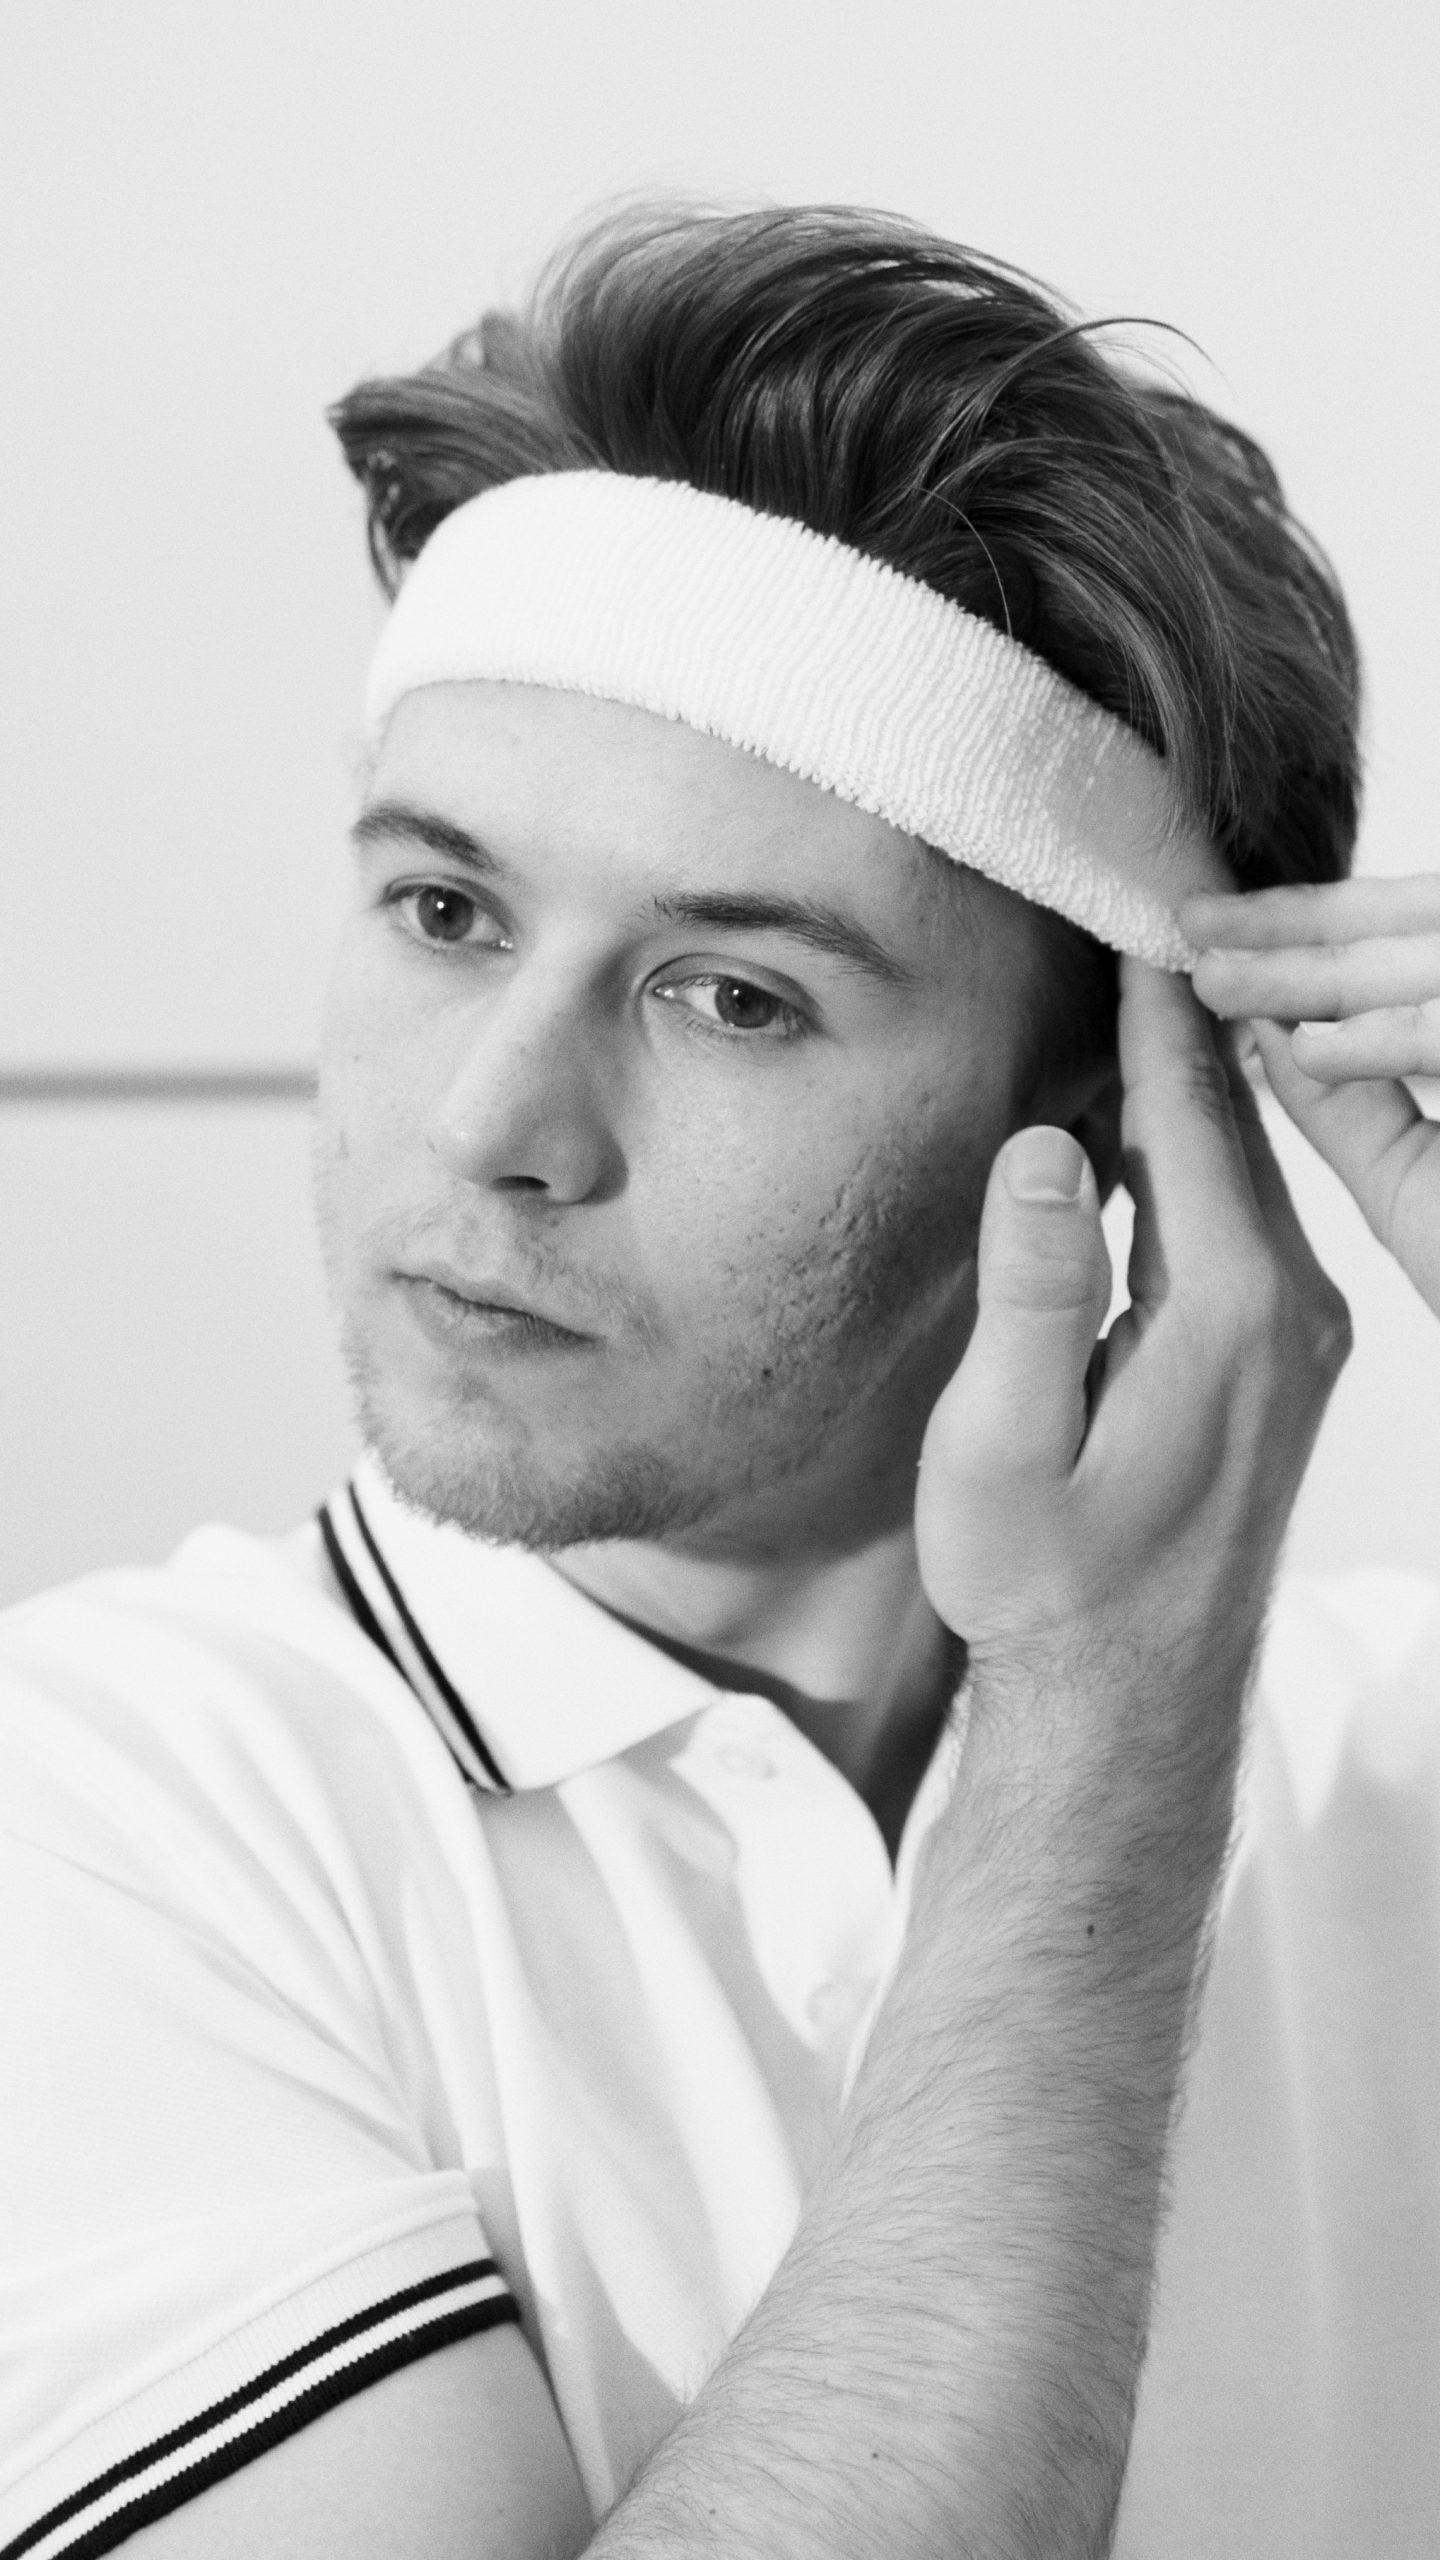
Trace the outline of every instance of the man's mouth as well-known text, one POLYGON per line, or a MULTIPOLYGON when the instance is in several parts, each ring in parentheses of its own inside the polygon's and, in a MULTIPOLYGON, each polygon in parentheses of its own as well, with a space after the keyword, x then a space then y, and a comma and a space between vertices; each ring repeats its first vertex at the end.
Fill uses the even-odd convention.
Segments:
POLYGON ((495 1277, 462 1273, 447 1263, 435 1261, 396 1273, 416 1313, 428 1331, 440 1330, 446 1338, 522 1342, 557 1347, 591 1342, 597 1337, 566 1324, 532 1299, 495 1277))

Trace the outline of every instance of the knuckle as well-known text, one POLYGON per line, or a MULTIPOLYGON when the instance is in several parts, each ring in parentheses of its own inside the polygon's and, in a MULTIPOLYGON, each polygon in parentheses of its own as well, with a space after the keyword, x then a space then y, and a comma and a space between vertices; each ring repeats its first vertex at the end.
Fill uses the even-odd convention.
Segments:
POLYGON ((1354 1348, 1354 1328, 1348 1303, 1339 1289, 1325 1279, 1322 1286, 1315 1290, 1308 1305, 1308 1346, 1311 1359, 1323 1376, 1332 1381, 1340 1375, 1354 1348))
POLYGON ((1330 903, 1330 884, 1305 881, 1285 884, 1269 894, 1273 911, 1284 918, 1287 931, 1300 939, 1299 928, 1325 912, 1330 903))
POLYGON ((1236 1142, 1247 1155, 1259 1144, 1263 1127, 1257 1095, 1249 1077, 1237 1034, 1232 1024, 1217 1025, 1207 1050, 1175 1063, 1174 1099, 1182 1112, 1221 1140, 1226 1154, 1231 1156, 1236 1142))
POLYGON ((1207 1007, 1224 1014, 1243 1007, 1251 973, 1245 966, 1245 955, 1222 949, 1203 952, 1194 970, 1192 981, 1195 993, 1207 1007))
POLYGON ((1046 1311, 1074 1310, 1089 1306, 1101 1292, 1094 1261, 1086 1254, 1059 1252, 1042 1256, 1000 1254, 988 1262, 982 1277, 982 1295, 1009 1306, 1046 1311))
POLYGON ((1237 1266, 1227 1300, 1230 1344, 1241 1356, 1262 1359, 1268 1366, 1293 1371, 1298 1365, 1331 1385, 1343 1369, 1354 1344, 1348 1301, 1319 1269, 1301 1281, 1279 1262, 1258 1253, 1237 1266))
POLYGON ((1229 1080, 1217 1051, 1207 1045, 1191 1049, 1176 1061, 1174 1071, 1180 1099, 1187 1107, 1218 1126, 1226 1125, 1232 1112, 1229 1080))

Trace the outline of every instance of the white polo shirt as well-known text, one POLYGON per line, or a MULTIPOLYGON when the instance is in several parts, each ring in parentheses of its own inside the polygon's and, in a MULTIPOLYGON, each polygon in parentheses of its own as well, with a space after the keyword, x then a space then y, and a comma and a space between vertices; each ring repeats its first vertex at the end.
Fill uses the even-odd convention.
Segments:
MULTIPOLYGON (((859 1796, 768 1701, 716 1691, 580 1595, 543 1562, 416 1519, 367 1464, 316 1525, 278 1543, 202 1529, 163 1571, 102 1574, 9 1612, 0 1643, 0 2560, 100 2553, 400 2362, 515 2316, 544 2365, 597 2518, 613 2502, 722 2351, 783 2253, 902 1939, 914 1859, 959 1758, 947 1736, 910 1815, 896 1871, 859 1796)), ((1179 2141, 1154 2331, 1117 2549, 1123 2560, 1401 2560, 1440 2548, 1440 1588, 1373 1574, 1283 1595, 1268 1652, 1244 1814, 1179 2141)))

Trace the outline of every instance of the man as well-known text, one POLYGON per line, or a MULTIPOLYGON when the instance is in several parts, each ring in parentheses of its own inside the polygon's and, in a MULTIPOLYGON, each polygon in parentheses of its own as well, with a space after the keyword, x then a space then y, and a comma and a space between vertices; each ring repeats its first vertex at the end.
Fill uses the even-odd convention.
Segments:
POLYGON ((341 404, 386 577, 412 561, 375 665, 356 895, 326 1018, 317 1168, 326 1251, 368 1447, 353 1482, 287 1542, 203 1530, 163 1573, 101 1577, 12 1613, 5 1639, 13 2088, 4 2187, 14 2360, 0 2486, 7 2553, 605 2554, 1250 2552, 1428 2549, 1440 2504, 1423 2406, 1440 2374, 1426 2303, 1440 2229, 1429 2107, 1439 1986, 1420 1922, 1436 1833, 1432 1743, 1433 1595, 1370 1630, 1281 1595, 1224 1903, 1243 1712, 1288 1511, 1345 1343, 1344 1313, 1300 1236, 1241 1075, 1184 984, 1255 1032, 1273 1082, 1437 1301, 1434 1147, 1396 1075, 1429 1065, 1433 891, 1352 891, 1355 672, 1342 606, 1253 448, 1188 402, 1131 383, 1022 279, 877 217, 785 212, 614 224, 440 367, 341 404), (1137 1209, 1130 1309, 1096 1350, 1110 1291, 1098 1209, 1122 1157, 1137 1209))

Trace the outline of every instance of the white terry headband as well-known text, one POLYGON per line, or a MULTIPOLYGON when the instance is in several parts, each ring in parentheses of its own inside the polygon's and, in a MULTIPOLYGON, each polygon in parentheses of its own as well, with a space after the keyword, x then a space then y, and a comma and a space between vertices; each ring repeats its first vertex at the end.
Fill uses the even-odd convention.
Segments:
POLYGON ((427 684, 487 677, 615 699, 688 724, 812 782, 1081 926, 1106 944, 1177 972, 1194 965, 1173 910, 1192 889, 1234 886, 1214 844, 1176 811, 1163 760, 1125 724, 1100 709, 1027 649, 926 586, 806 526, 676 482, 591 470, 526 476, 481 493, 442 520, 408 573, 373 658, 365 710, 375 739, 402 695, 427 684))

